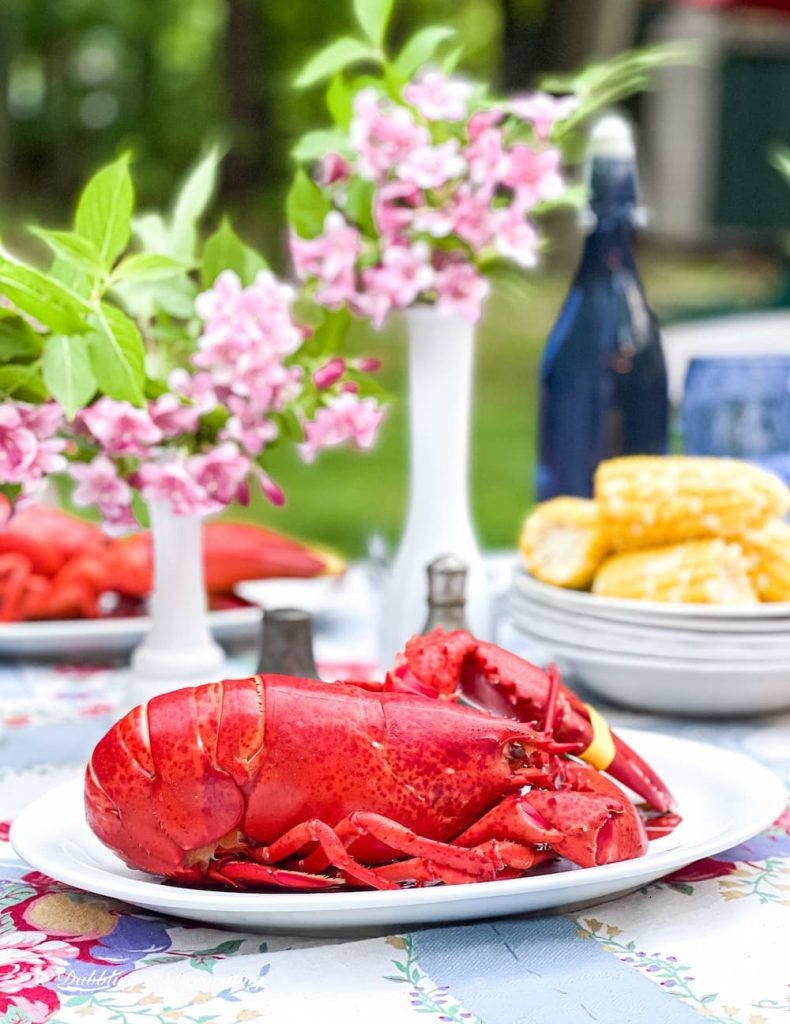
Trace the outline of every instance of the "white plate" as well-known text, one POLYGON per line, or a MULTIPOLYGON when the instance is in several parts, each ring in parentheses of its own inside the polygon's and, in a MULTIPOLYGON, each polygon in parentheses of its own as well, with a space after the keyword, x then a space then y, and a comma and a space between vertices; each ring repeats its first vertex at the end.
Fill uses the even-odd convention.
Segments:
POLYGON ((790 602, 769 602, 747 606, 722 606, 699 604, 675 604, 632 599, 604 597, 586 592, 549 585, 535 579, 519 565, 513 573, 512 588, 537 603, 578 615, 645 625, 720 631, 765 629, 790 632, 790 602))
MULTIPOLYGON (((149 629, 150 622, 147 616, 138 617, 8 623, 0 624, 0 657, 77 657, 81 655, 98 656, 124 654, 133 649, 143 638, 149 629)), ((260 633, 261 613, 259 607, 244 607, 208 612, 209 625, 216 640, 225 642, 257 639, 260 633)))
POLYGON ((510 596, 510 609, 513 621, 517 628, 529 635, 562 643, 576 643, 593 649, 621 654, 657 657, 681 657, 694 661, 724 660, 745 662, 748 668, 754 661, 775 660, 790 660, 790 638, 784 634, 770 633, 755 634, 684 630, 658 629, 599 619, 593 621, 540 605, 513 591, 510 596))
POLYGON ((91 833, 84 819, 81 782, 76 780, 54 789, 27 807, 12 824, 11 841, 16 853, 32 867, 64 883, 151 910, 231 928, 248 930, 333 933, 358 929, 382 929, 506 915, 580 905, 630 891, 698 859, 732 847, 761 831, 777 818, 786 805, 786 789, 772 772, 741 754, 670 736, 625 729, 620 734, 659 772, 674 793, 684 820, 673 834, 652 842, 645 858, 584 869, 568 869, 513 880, 379 892, 255 894, 196 890, 169 886, 127 867, 91 833))
POLYGON ((632 656, 600 651, 577 644, 544 640, 544 644, 566 679, 577 680, 612 702, 643 710, 665 714, 711 717, 748 716, 770 713, 790 708, 790 658, 780 662, 762 661, 749 665, 724 661, 695 662, 681 659, 632 656))
POLYGON ((241 582, 235 586, 234 591, 239 597, 261 608, 298 608, 317 618, 325 615, 335 608, 345 588, 345 577, 341 575, 319 577, 286 579, 278 578, 255 580, 241 582))

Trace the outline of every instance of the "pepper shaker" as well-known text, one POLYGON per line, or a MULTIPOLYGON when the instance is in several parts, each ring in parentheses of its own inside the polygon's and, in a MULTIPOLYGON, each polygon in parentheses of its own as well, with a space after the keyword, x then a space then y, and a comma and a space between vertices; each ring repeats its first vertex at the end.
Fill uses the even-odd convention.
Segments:
POLYGON ((466 563, 456 556, 449 554, 437 557, 427 565, 428 589, 428 613, 422 632, 427 633, 439 626, 447 630, 469 630, 465 612, 466 599, 465 594, 467 567, 466 563))
POLYGON ((313 647, 312 618, 308 612, 293 608, 265 609, 263 617, 261 649, 257 672, 269 674, 277 674, 310 679, 320 679, 314 658, 313 647))

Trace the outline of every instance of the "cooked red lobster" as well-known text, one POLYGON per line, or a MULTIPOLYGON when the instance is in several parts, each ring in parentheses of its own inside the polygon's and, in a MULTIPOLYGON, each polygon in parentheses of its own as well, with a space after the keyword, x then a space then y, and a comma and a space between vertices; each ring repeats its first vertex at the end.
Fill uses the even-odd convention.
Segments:
MULTIPOLYGON (((451 703, 373 683, 330 683, 267 675, 204 685, 159 696, 124 716, 97 745, 87 769, 85 794, 88 823, 99 838, 131 866, 187 884, 217 883, 233 887, 268 886, 307 890, 354 886, 388 889, 404 884, 476 882, 516 876, 557 855, 586 867, 638 857, 647 851, 647 834, 635 807, 623 792, 596 768, 573 761, 566 754, 582 754, 590 743, 580 736, 562 743, 553 727, 568 693, 551 674, 540 710, 541 727, 451 703)), ((644 771, 672 804, 666 786, 644 765, 644 771)))
MULTIPOLYGON (((131 609, 151 592, 153 565, 150 533, 143 531, 112 540, 97 526, 64 512, 43 506, 32 506, 15 514, 0 531, 0 622, 45 619, 95 618, 101 614, 101 596, 113 593, 131 609)), ((307 577, 336 572, 343 566, 338 558, 270 530, 251 524, 211 522, 203 530, 205 584, 213 606, 221 606, 240 580, 280 576, 307 577)))

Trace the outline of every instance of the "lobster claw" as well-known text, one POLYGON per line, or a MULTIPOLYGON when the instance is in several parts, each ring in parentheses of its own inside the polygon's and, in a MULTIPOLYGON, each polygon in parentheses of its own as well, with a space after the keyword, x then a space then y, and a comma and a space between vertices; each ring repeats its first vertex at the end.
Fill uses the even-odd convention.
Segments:
POLYGON ((387 678, 384 689, 417 693, 443 700, 464 700, 490 712, 533 724, 542 731, 550 732, 557 742, 578 744, 578 756, 631 789, 660 814, 671 814, 675 809, 675 801, 667 786, 636 752, 611 730, 601 714, 580 699, 559 681, 553 666, 547 671, 494 644, 478 641, 465 631, 446 632, 440 628, 424 636, 411 637, 387 678))

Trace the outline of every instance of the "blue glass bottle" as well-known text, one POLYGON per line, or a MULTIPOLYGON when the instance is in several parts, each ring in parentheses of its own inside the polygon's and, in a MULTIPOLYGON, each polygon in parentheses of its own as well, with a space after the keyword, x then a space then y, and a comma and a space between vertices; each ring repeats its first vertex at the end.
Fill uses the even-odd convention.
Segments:
POLYGON ((598 122, 591 135, 588 168, 590 190, 588 216, 591 225, 572 286, 545 346, 540 373, 539 452, 536 487, 538 501, 561 495, 591 496, 594 470, 602 459, 628 454, 665 454, 668 442, 668 400, 667 377, 657 320, 648 304, 635 262, 633 246, 638 207, 638 183, 635 153, 630 127, 622 118, 612 114, 598 122))

